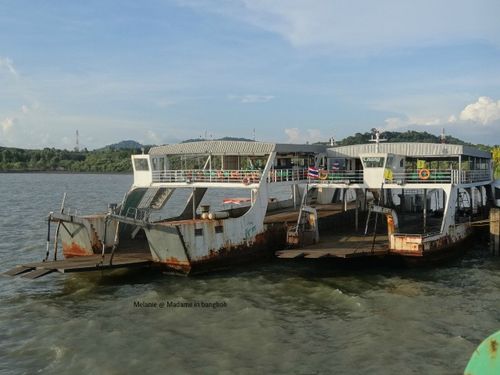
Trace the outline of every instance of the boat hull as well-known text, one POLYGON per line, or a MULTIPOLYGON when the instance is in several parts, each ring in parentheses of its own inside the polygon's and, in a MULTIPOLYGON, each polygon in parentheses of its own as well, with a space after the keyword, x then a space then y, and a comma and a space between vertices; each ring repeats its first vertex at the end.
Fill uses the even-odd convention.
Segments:
POLYGON ((266 225, 262 232, 237 242, 231 241, 221 233, 216 235, 208 235, 211 224, 221 227, 215 223, 207 222, 204 228, 204 234, 197 243, 195 238, 190 241, 183 235, 184 231, 177 227, 168 227, 160 226, 156 228, 149 228, 146 232, 154 262, 168 271, 191 275, 229 268, 241 264, 246 264, 260 259, 273 258, 275 248, 284 246, 286 237, 286 225, 266 225), (214 236, 220 238, 209 241, 214 236))

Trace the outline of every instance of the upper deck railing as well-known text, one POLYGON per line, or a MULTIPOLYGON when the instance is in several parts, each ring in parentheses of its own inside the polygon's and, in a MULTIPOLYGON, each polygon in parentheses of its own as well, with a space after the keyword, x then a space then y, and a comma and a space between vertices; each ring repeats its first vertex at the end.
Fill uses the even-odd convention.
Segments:
POLYGON ((489 170, 472 170, 468 171, 451 169, 446 170, 432 169, 420 169, 397 173, 388 172, 384 179, 386 183, 406 184, 407 183, 422 183, 459 184, 489 181, 491 177, 489 170))
POLYGON ((318 176, 309 178, 310 182, 322 184, 358 184, 364 182, 364 177, 363 170, 346 171, 336 170, 318 170, 318 176))
POLYGON ((209 183, 242 183, 246 184, 259 183, 261 176, 261 171, 255 170, 250 171, 240 170, 203 170, 198 169, 194 170, 175 170, 153 171, 152 174, 152 179, 154 183, 192 183, 196 182, 209 183))
MULTIPOLYGON (((260 183, 263 174, 261 170, 198 170, 174 170, 152 171, 152 179, 153 183, 242 183, 246 185, 260 183)), ((307 181, 308 177, 307 173, 307 169, 300 168, 298 169, 273 169, 268 173, 266 181, 270 183, 307 181)))
MULTIPOLYGON (((262 170, 198 170, 168 170, 152 172, 152 182, 157 183, 242 183, 246 185, 259 183, 262 178, 262 170)), ((465 171, 453 170, 426 169, 422 170, 415 170, 398 173, 387 172, 384 178, 384 183, 404 184, 415 183, 424 183, 459 184, 489 181, 491 177, 489 170, 477 170, 465 171)), ((360 184, 364 182, 364 175, 363 170, 349 171, 327 170, 319 170, 317 176, 310 175, 307 168, 298 168, 294 169, 271 169, 266 177, 266 182, 271 183, 294 182, 305 182, 321 184, 360 184)))

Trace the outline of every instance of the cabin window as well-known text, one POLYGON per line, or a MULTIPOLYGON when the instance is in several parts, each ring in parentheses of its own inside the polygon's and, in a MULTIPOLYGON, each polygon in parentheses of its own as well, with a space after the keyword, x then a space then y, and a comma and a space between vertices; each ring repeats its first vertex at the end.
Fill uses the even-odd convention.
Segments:
POLYGON ((157 157, 152 159, 153 169, 154 170, 164 170, 165 168, 165 158, 161 157, 157 157))
POLYGON ((149 171, 149 167, 147 159, 143 158, 137 158, 139 159, 134 159, 134 166, 136 171, 149 171))
POLYGON ((383 157, 363 157, 362 160, 363 163, 365 168, 382 168, 384 165, 385 158, 383 157))
POLYGON ((224 229, 223 231, 224 227, 221 225, 217 226, 215 226, 215 233, 223 233, 224 229))
POLYGON ((195 236, 203 236, 203 229, 201 228, 195 228, 194 232, 195 236))

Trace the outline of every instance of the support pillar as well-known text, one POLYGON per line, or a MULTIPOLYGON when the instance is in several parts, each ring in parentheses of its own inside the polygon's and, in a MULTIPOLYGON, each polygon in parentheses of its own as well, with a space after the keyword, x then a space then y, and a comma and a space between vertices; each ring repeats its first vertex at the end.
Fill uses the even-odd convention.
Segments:
POLYGON ((491 208, 489 216, 490 226, 490 247, 493 255, 500 256, 500 208, 491 208))

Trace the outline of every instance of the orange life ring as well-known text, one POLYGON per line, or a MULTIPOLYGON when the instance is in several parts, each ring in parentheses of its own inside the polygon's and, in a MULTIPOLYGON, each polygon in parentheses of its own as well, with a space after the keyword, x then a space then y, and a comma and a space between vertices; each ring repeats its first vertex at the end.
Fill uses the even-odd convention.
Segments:
POLYGON ((326 180, 328 177, 328 171, 322 170, 320 170, 319 173, 319 179, 322 180, 326 180))
POLYGON ((427 180, 429 179, 431 174, 429 170, 430 169, 420 169, 418 173, 418 176, 420 180, 427 180))
POLYGON ((252 182, 251 181, 248 177, 244 177, 242 181, 243 184, 248 185, 252 182))

